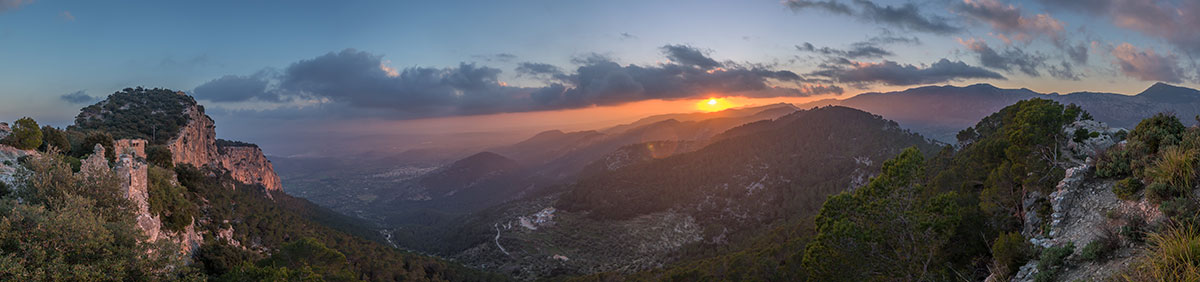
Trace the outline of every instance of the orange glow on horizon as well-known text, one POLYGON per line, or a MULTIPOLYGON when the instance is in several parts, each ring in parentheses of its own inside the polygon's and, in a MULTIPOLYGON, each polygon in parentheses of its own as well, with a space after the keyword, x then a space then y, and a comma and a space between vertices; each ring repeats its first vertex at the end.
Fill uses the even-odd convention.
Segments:
POLYGON ((736 107, 741 106, 725 98, 710 98, 696 103, 696 109, 706 112, 714 112, 736 107))

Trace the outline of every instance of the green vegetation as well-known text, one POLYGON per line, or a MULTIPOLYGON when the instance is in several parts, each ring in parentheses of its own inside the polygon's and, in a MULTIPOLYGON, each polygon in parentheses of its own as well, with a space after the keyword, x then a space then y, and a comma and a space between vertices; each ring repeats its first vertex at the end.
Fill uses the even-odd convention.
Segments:
POLYGON ((43 134, 37 123, 32 118, 24 117, 18 120, 11 126, 12 134, 4 138, 3 143, 20 149, 27 150, 35 149, 42 145, 43 141, 43 134))
POLYGON ((359 281, 351 270, 345 255, 335 250, 329 248, 314 238, 304 238, 286 244, 277 252, 255 264, 244 263, 216 280, 225 281, 359 281))
POLYGON ((829 198, 816 219, 817 237, 806 248, 802 262, 803 267, 817 280, 843 280, 858 281, 895 279, 917 281, 950 279, 952 274, 946 268, 932 269, 928 266, 950 263, 944 255, 953 246, 949 245, 962 219, 955 193, 931 194, 918 182, 924 178, 923 158, 918 150, 911 148, 883 164, 883 172, 864 187, 851 192, 845 192, 829 198), (912 207, 908 211, 898 212, 882 207, 912 207))
POLYGON ((85 107, 75 119, 75 124, 71 129, 86 131, 94 130, 107 132, 117 139, 142 139, 149 140, 151 144, 165 144, 178 133, 180 129, 188 123, 189 117, 183 113, 188 107, 197 106, 203 112, 203 107, 198 106, 192 97, 179 94, 175 91, 167 89, 145 89, 141 87, 125 89, 111 94, 107 99, 96 104, 85 107))
POLYGON ((1010 232, 999 235, 993 244, 991 248, 993 256, 994 266, 999 273, 999 278, 1006 278, 1010 277, 1016 273, 1020 266, 1024 265, 1031 255, 1032 247, 1019 232, 1010 232))
POLYGON ((174 169, 173 154, 169 148, 164 145, 151 145, 145 148, 147 162, 153 165, 169 169, 174 169))
POLYGON ((1067 244, 1043 249, 1037 267, 1039 271, 1034 277, 1034 280, 1040 282, 1045 281, 1047 282, 1054 281, 1065 262, 1067 257, 1074 253, 1075 247, 1073 242, 1068 242, 1067 244))
POLYGON ((39 151, 48 152, 52 146, 54 148, 59 152, 71 152, 72 147, 65 131, 49 126, 43 126, 41 130, 42 132, 44 143, 39 147, 39 151))
POLYGON ((1117 182, 1113 187, 1113 191, 1118 198, 1125 200, 1138 200, 1138 193, 1142 191, 1143 187, 1141 180, 1134 178, 1130 177, 1117 182))
POLYGON ((143 233, 136 227, 129 203, 123 195, 116 175, 106 171, 91 171, 79 174, 73 173, 63 157, 55 154, 46 154, 30 158, 25 163, 30 171, 19 175, 18 181, 22 186, 18 193, 0 198, 0 254, 0 281, 110 281, 114 280, 135 281, 198 280, 202 279, 195 269, 184 264, 173 245, 145 243, 143 233))
POLYGON ((1200 277, 1200 253, 1200 233, 1194 225, 1168 227, 1162 232, 1150 234, 1148 238, 1149 247, 1146 254, 1125 271, 1121 278, 1128 281, 1197 281, 1200 277))
POLYGON ((198 214, 197 206, 186 198, 186 189, 171 182, 176 178, 173 171, 156 166, 151 166, 148 170, 148 189, 150 210, 152 214, 160 216, 162 223, 162 228, 172 231, 179 231, 190 225, 198 214))

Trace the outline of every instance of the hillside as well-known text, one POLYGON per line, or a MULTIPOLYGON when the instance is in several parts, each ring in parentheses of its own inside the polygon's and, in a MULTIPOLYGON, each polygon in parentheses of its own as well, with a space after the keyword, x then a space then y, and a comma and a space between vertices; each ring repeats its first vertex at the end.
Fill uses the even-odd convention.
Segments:
POLYGON ((1040 93, 1025 89, 1001 89, 988 84, 978 84, 964 87, 946 86, 931 86, 884 93, 867 93, 840 100, 823 100, 800 105, 801 109, 824 105, 841 105, 864 110, 896 121, 915 131, 945 142, 954 142, 956 133, 988 115, 1020 100, 1038 98, 1054 100, 1064 104, 1075 104, 1094 115, 1096 120, 1116 127, 1131 128, 1141 120, 1163 111, 1186 117, 1200 115, 1200 94, 1197 90, 1160 83, 1156 83, 1136 95, 1126 95, 1111 93, 1081 92, 1063 94, 1055 93, 1040 93))
MULTIPOLYGON (((36 137, 55 141, 53 147, 27 151, 0 144, 0 204, 5 207, 0 214, 0 252, 19 255, 5 256, 6 271, 0 271, 0 280, 228 280, 237 281, 318 280, 495 280, 503 278, 485 274, 434 258, 408 253, 383 244, 387 239, 361 220, 345 216, 283 193, 272 166, 254 144, 215 139, 215 126, 195 100, 183 93, 164 89, 130 88, 83 110, 77 124, 63 131, 46 126, 36 137)), ((16 138, 33 138, 25 133, 16 138)))
POLYGON ((586 176, 571 184, 481 213, 457 234, 474 234, 481 242, 454 256, 470 265, 496 271, 514 273, 523 278, 574 275, 608 271, 629 272, 657 267, 687 255, 690 250, 727 247, 766 231, 767 227, 813 214, 828 195, 863 185, 869 177, 877 172, 881 163, 908 147, 917 147, 927 152, 937 151, 937 147, 920 136, 900 129, 898 124, 861 111, 843 107, 828 107, 798 112, 753 126, 764 127, 758 132, 718 140, 695 151, 632 163, 586 176))

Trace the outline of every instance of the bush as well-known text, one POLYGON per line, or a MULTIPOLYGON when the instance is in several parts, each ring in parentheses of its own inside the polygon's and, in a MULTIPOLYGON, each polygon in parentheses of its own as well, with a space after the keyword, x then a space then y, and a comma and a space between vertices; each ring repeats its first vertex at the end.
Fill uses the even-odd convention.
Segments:
POLYGON ((1131 166, 1131 160, 1130 151, 1123 146, 1117 145, 1101 153, 1097 154, 1096 167, 1096 176, 1104 178, 1117 178, 1126 177, 1132 175, 1131 166))
POLYGON ((1110 228, 1106 228, 1103 234, 1087 244, 1081 251, 1080 258, 1087 261, 1101 261, 1107 258, 1112 252, 1120 247, 1120 240, 1119 235, 1110 228))
POLYGON ((1195 202, 1185 197, 1178 197, 1168 201, 1164 201, 1160 204, 1159 209, 1168 219, 1183 224, 1190 224, 1194 223, 1197 215, 1197 206, 1195 202))
POLYGON ((1146 187, 1146 197, 1153 202, 1157 203, 1171 199, 1182 195, 1181 189, 1176 188, 1170 185, 1163 183, 1155 182, 1146 187))
POLYGON ((1113 190, 1117 197, 1124 200, 1138 200, 1138 193, 1142 191, 1143 187, 1141 180, 1131 177, 1119 181, 1114 185, 1113 190))
POLYGON ((1200 260, 1200 234, 1195 226, 1172 226, 1162 232, 1148 235, 1150 246, 1146 254, 1137 260, 1124 276, 1125 280, 1134 281, 1195 281, 1200 280, 1200 260))
POLYGON ((198 214, 198 209, 194 203, 188 200, 185 193, 187 193, 186 189, 171 182, 174 176, 172 171, 156 166, 151 166, 148 172, 149 184, 148 191, 149 197, 148 201, 150 206, 151 214, 160 215, 164 229, 174 231, 179 231, 184 229, 187 225, 191 224, 194 216, 198 214))
POLYGON ((1019 267, 1025 263, 1029 258, 1031 251, 1031 246, 1020 233, 1014 232, 1008 232, 1000 235, 994 242, 992 246, 992 252, 993 258, 997 271, 1001 271, 1001 277, 1009 277, 1017 271, 1019 267))
POLYGON ((99 144, 105 148, 105 158, 111 162, 115 160, 116 153, 114 147, 115 141, 111 135, 105 132, 89 132, 82 142, 80 147, 74 148, 76 149, 72 156, 82 158, 94 152, 95 145, 99 144))
POLYGON ((1168 184, 1174 187, 1185 188, 1188 190, 1194 185, 1197 166, 1197 155, 1195 151, 1181 148, 1176 146, 1172 146, 1162 150, 1157 160, 1153 162, 1153 165, 1147 169, 1146 175, 1154 179, 1154 182, 1159 182, 1168 184))
POLYGON ((12 128, 12 133, 1 141, 5 144, 24 150, 30 150, 38 148, 43 142, 43 134, 37 123, 32 118, 24 117, 23 118, 16 120, 12 128))
POLYGON ((1075 247, 1073 242, 1069 242, 1065 245, 1051 247, 1043 250, 1037 267, 1039 271, 1034 278, 1035 281, 1054 281, 1066 258, 1074 252, 1075 247))
POLYGON ((72 148, 71 144, 65 132, 50 126, 45 126, 41 129, 44 141, 39 148, 40 151, 47 152, 51 147, 55 148, 61 152, 70 152, 72 148))
POLYGON ((1073 136, 1073 141, 1077 143, 1081 143, 1085 140, 1091 137, 1091 132, 1084 128, 1080 128, 1076 130, 1075 129, 1073 136))
POLYGON ((146 148, 147 161, 151 164, 168 169, 174 169, 173 154, 169 148, 164 145, 151 145, 146 148))

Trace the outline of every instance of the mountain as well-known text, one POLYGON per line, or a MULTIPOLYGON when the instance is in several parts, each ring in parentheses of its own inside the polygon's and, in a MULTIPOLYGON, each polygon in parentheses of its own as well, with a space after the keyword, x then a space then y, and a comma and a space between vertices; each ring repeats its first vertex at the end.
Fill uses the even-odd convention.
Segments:
POLYGON ((1053 100, 1066 104, 1076 104, 1094 115, 1096 120, 1116 127, 1131 128, 1141 120, 1161 112, 1169 112, 1185 117, 1192 117, 1200 114, 1200 94, 1197 90, 1160 83, 1155 84, 1137 95, 1126 95, 1110 93, 1080 92, 1065 94, 1052 93, 1046 94, 1026 89, 1003 89, 987 84, 978 84, 964 87, 948 86, 931 86, 884 93, 866 93, 841 100, 823 100, 800 105, 801 108, 828 105, 840 105, 864 110, 896 121, 908 128, 945 142, 954 142, 956 133, 984 117, 1018 101, 1036 97, 1053 100))
POLYGON ((258 146, 248 143, 215 139, 215 127, 200 105, 184 93, 163 89, 128 88, 82 110, 74 125, 62 130, 49 128, 35 134, 67 139, 40 151, 18 149, 0 144, 0 204, 5 206, 0 218, 0 253, 15 254, 4 259, 17 266, 0 273, 0 280, 28 281, 47 280, 197 280, 264 281, 314 279, 343 280, 495 280, 504 278, 475 271, 435 258, 408 253, 388 245, 388 239, 363 220, 346 216, 284 193, 273 168, 258 146))
POLYGON ((843 107, 826 107, 800 111, 772 120, 760 121, 729 130, 733 134, 697 149, 660 158, 638 156, 651 152, 650 147, 691 145, 657 142, 632 145, 621 149, 638 161, 624 162, 609 169, 605 162, 573 182, 480 213, 464 221, 453 238, 474 243, 466 249, 455 251, 452 257, 476 267, 514 274, 519 278, 528 279, 612 271, 626 272, 656 267, 673 261, 693 249, 724 248, 766 231, 767 226, 814 215, 826 196, 863 185, 879 168, 881 163, 906 148, 915 147, 931 154, 939 148, 921 136, 901 129, 898 124, 859 110, 843 107))

